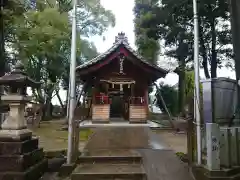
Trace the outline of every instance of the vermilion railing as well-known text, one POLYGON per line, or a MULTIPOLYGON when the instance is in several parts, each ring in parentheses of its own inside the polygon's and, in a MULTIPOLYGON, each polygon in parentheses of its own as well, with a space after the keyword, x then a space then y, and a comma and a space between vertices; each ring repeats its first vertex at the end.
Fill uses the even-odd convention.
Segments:
POLYGON ((110 100, 109 102, 109 97, 105 95, 97 95, 99 96, 95 96, 95 104, 109 104, 110 100))
POLYGON ((129 101, 131 102, 129 102, 131 106, 132 105, 142 105, 142 106, 146 104, 144 103, 146 103, 144 98, 142 97, 130 97, 129 101))
MULTIPOLYGON (((95 96, 95 104, 111 104, 111 99, 110 101, 109 96, 105 95, 99 95, 95 96)), ((129 104, 132 105, 140 105, 144 106, 146 103, 145 99, 142 97, 130 97, 129 100, 129 104)))

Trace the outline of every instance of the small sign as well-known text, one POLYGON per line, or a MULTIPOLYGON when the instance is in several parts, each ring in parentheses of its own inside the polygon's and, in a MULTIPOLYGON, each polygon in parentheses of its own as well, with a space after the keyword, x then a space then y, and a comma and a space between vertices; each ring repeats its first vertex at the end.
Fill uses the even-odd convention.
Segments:
POLYGON ((220 129, 218 125, 219 124, 211 123, 207 123, 206 126, 206 137, 207 143, 207 168, 210 170, 219 170, 220 168, 220 129))
POLYGON ((124 57, 120 57, 120 61, 119 59, 120 65, 119 72, 120 74, 124 74, 123 69, 123 67, 124 57))

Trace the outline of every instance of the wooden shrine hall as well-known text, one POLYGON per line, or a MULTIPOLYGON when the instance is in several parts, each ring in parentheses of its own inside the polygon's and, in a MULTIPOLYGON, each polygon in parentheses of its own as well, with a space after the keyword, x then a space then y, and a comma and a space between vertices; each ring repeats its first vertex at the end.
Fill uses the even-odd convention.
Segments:
POLYGON ((109 50, 84 64, 77 67, 76 71, 78 77, 85 85, 85 91, 87 94, 86 105, 89 109, 89 118, 91 118, 93 123, 107 123, 117 119, 126 120, 132 123, 143 123, 147 122, 148 108, 148 89, 151 84, 158 79, 166 76, 167 71, 155 65, 151 64, 133 50, 129 45, 127 38, 124 33, 119 33, 116 37, 113 45, 109 50))

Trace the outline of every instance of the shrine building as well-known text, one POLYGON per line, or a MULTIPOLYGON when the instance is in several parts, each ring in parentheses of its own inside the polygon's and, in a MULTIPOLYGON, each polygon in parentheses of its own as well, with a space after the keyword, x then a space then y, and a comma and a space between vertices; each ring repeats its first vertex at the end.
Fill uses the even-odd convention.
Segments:
POLYGON ((113 45, 109 50, 93 59, 77 67, 76 72, 78 77, 82 83, 86 84, 87 98, 87 103, 89 107, 89 115, 93 123, 108 123, 117 119, 128 121, 131 123, 146 123, 148 114, 148 89, 151 84, 158 79, 166 76, 167 71, 153 64, 151 64, 142 57, 130 47, 127 39, 124 33, 119 33, 116 37, 113 45))

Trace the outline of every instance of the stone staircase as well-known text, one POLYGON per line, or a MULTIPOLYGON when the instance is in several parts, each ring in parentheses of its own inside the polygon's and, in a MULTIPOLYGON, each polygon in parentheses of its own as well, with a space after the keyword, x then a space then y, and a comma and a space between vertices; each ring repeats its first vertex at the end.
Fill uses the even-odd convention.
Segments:
POLYGON ((132 150, 120 150, 114 149, 116 150, 99 150, 84 152, 80 157, 78 161, 78 165, 73 172, 71 176, 71 180, 146 180, 146 174, 142 165, 142 158, 136 151, 132 150))

